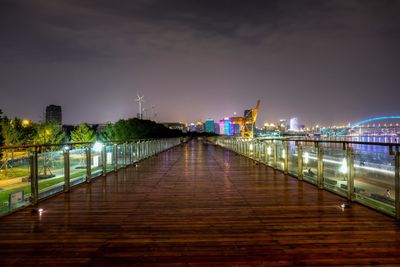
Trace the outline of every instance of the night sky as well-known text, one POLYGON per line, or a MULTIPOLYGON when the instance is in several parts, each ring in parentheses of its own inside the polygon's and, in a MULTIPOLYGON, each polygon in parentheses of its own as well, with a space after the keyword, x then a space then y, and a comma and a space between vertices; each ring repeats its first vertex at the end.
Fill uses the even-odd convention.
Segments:
POLYGON ((40 120, 47 104, 62 105, 64 123, 101 123, 135 116, 139 109, 135 99, 137 93, 144 94, 145 108, 155 107, 158 121, 178 121, 189 122, 210 117, 217 119, 237 113, 242 114, 244 109, 255 106, 257 99, 261 99, 259 126, 265 121, 275 122, 281 118, 296 116, 305 124, 328 124, 353 122, 378 115, 400 115, 400 1, 368 0, 291 1, 163 0, 0 0, 0 108, 8 115, 40 120))

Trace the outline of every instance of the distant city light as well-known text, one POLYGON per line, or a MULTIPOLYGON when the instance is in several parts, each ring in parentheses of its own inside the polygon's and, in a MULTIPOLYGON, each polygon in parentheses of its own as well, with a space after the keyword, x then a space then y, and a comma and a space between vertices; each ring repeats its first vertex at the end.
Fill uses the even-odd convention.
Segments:
POLYGON ((26 127, 30 125, 31 123, 31 121, 27 119, 23 119, 21 123, 23 127, 26 127))

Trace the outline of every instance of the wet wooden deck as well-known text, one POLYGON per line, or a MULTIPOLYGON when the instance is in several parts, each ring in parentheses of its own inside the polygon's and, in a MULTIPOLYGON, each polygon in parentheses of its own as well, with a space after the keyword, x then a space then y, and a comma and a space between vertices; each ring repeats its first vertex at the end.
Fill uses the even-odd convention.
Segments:
POLYGON ((95 180, 90 184, 78 187, 68 194, 62 194, 40 203, 41 215, 31 207, 0 219, 0 266, 94 266, 117 265, 123 266, 137 264, 152 266, 319 266, 400 265, 400 224, 393 219, 362 206, 354 204, 350 209, 342 210, 339 206, 344 199, 266 167, 234 153, 215 146, 193 141, 187 144, 176 148, 139 163, 139 167, 131 167, 95 180))

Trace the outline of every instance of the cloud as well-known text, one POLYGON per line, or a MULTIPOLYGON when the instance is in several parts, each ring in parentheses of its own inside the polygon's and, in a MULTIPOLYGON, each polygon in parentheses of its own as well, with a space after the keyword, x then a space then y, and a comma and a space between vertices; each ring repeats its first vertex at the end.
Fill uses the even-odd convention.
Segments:
MULTIPOLYGON (((396 86, 400 82, 397 71, 399 67, 400 23, 399 1, 306 1, 277 1, 145 0, 141 1, 105 0, 88 1, 76 0, 2 0, 0 8, 0 85, 7 90, 16 91, 25 86, 46 93, 43 103, 64 99, 75 100, 69 95, 80 94, 82 104, 88 102, 95 93, 102 92, 96 101, 101 104, 102 111, 94 106, 91 114, 99 117, 87 119, 102 121, 102 114, 107 114, 107 121, 116 109, 112 107, 121 103, 121 113, 127 114, 133 109, 126 99, 135 96, 138 87, 144 91, 147 98, 159 108, 160 119, 171 120, 179 116, 181 120, 197 119, 213 115, 217 118, 247 107, 261 97, 267 111, 260 114, 260 119, 295 114, 309 121, 320 120, 327 114, 335 118, 357 116, 371 109, 387 111, 386 104, 375 105, 376 98, 365 92, 380 91, 383 95, 380 101, 392 104, 396 86), (337 110, 337 102, 346 108, 337 110), (330 101, 326 101, 325 94, 329 94, 330 101), (310 104, 310 94, 315 101, 310 104), (59 90, 50 93, 52 87, 59 90), (357 113, 352 106, 359 107, 357 113), (326 112, 315 112, 321 108, 326 112), (361 94, 364 102, 359 102, 361 94)), ((82 107, 70 114, 71 119, 88 114, 82 107)), ((6 100, 12 101, 13 93, 6 100)))

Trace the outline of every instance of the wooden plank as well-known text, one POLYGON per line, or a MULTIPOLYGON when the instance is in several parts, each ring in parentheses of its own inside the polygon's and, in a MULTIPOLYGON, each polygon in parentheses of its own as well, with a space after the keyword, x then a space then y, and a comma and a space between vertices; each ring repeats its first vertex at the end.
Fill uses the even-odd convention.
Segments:
POLYGON ((76 188, 69 193, 59 195, 40 203, 41 213, 30 207, 0 219, 0 266, 94 266, 139 264, 145 266, 327 266, 400 265, 400 224, 389 217, 357 204, 343 211, 339 206, 345 199, 281 173, 224 149, 197 141, 190 142, 139 163, 137 167, 130 167, 76 188))

